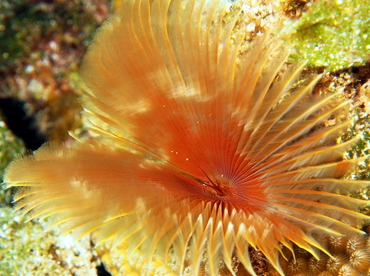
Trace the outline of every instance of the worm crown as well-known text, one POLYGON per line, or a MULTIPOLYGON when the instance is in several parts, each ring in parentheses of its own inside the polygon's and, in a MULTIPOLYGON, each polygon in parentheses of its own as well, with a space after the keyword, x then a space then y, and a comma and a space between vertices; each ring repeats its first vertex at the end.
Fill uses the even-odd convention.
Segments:
MULTIPOLYGON (((294 253, 293 247, 304 249, 318 259, 322 252, 331 255, 321 237, 362 233, 357 227, 370 218, 356 211, 369 203, 343 194, 368 187, 369 182, 340 179, 361 160, 342 160, 342 154, 356 142, 357 138, 336 145, 335 139, 352 124, 350 119, 337 119, 346 112, 349 103, 336 94, 313 95, 312 91, 320 76, 310 76, 303 80, 301 74, 304 64, 286 65, 288 53, 282 48, 278 38, 267 34, 258 36, 250 44, 241 25, 243 17, 243 1, 205 0, 123 0, 122 9, 108 20, 98 31, 84 59, 81 73, 86 89, 82 102, 95 137, 94 141, 80 141, 69 148, 53 143, 44 146, 32 155, 16 159, 6 170, 5 180, 8 185, 25 187, 16 195, 17 207, 37 217, 51 216, 68 231, 72 230, 78 237, 93 232, 97 243, 111 238, 117 243, 126 243, 128 253, 141 253, 146 262, 157 261, 167 265, 170 254, 173 272, 179 275, 217 275, 221 268, 236 276, 235 264, 256 276, 249 251, 253 248, 260 251, 279 274, 284 275, 279 259, 283 247, 294 253), (325 127, 329 119, 335 123, 325 127), (352 221, 351 226, 341 221, 352 221)), ((314 265, 297 257, 289 270, 299 273, 314 265)), ((356 264, 348 269, 363 270, 360 259, 369 257, 359 253, 351 257, 356 264)))

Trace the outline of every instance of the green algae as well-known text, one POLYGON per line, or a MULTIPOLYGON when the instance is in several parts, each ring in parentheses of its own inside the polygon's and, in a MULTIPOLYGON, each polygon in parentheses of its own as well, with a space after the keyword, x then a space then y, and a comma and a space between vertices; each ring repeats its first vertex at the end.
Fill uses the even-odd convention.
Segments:
POLYGON ((18 138, 13 135, 10 130, 6 127, 4 122, 0 120, 0 175, 2 176, 4 173, 5 168, 9 162, 19 155, 24 152, 25 149, 22 141, 18 138))
POLYGON ((46 276, 59 275, 63 276, 80 275, 96 275, 96 254, 92 251, 90 242, 88 237, 78 242, 73 240, 70 235, 62 235, 58 229, 51 231, 47 231, 47 222, 27 221, 28 216, 18 215, 9 207, 2 207, 0 211, 0 275, 15 276, 23 275, 32 276, 46 276))
MULTIPOLYGON (((19 155, 23 153, 25 150, 23 143, 19 138, 15 137, 7 127, 6 127, 4 122, 0 120, 0 170, 1 182, 3 182, 3 177, 5 169, 9 162, 19 155)), ((3 203, 8 202, 10 197, 10 190, 4 191, 2 184, 0 187, 0 208, 3 203)))
POLYGON ((360 65, 369 60, 370 54, 370 6, 366 0, 323 0, 313 3, 308 12, 304 13, 300 19, 295 21, 288 21, 283 31, 288 35, 284 38, 298 51, 292 56, 296 60, 308 60, 308 65, 315 67, 324 67, 329 71, 333 71, 355 65, 360 65))

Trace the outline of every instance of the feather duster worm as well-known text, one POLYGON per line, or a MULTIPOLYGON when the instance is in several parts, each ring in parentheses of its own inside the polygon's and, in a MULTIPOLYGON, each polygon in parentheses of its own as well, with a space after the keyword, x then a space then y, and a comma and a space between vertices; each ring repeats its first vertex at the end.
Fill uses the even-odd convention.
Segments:
POLYGON ((355 143, 356 139, 337 145, 334 139, 352 123, 345 119, 331 127, 324 127, 323 122, 345 111, 348 102, 335 95, 313 97, 311 92, 319 77, 314 76, 299 85, 293 85, 299 78, 303 65, 286 67, 287 52, 278 49, 280 44, 264 35, 247 48, 244 31, 237 27, 242 14, 241 1, 188 0, 124 0, 120 13, 111 17, 98 32, 84 60, 82 74, 86 87, 83 104, 96 136, 95 141, 82 141, 69 148, 59 144, 47 144, 32 155, 16 159, 7 169, 5 179, 9 186, 24 186, 15 198, 19 207, 32 212, 32 217, 56 217, 56 223, 82 236, 93 231, 99 243, 112 237, 116 243, 126 242, 129 252, 140 250, 149 262, 154 256, 167 263, 170 255, 176 273, 182 275, 185 270, 193 275, 217 275, 221 263, 234 275, 232 259, 236 257, 249 273, 255 275, 247 248, 252 247, 261 251, 282 276, 279 258, 283 246, 292 250, 293 245, 305 249, 318 259, 320 251, 328 252, 320 237, 361 233, 358 226, 370 219, 356 210, 369 203, 343 194, 368 186, 368 182, 340 180, 348 170, 354 167, 359 160, 341 160, 342 153, 355 143))

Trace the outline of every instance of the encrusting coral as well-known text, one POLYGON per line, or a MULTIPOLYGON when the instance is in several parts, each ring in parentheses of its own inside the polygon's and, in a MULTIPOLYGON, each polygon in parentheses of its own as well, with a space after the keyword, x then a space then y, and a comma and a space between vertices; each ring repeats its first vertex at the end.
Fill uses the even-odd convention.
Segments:
MULTIPOLYGON (((287 54, 278 39, 265 34, 257 37, 250 44, 240 23, 243 17, 243 1, 205 0, 124 0, 121 9, 101 27, 87 53, 81 70, 86 92, 82 99, 95 139, 91 141, 80 141, 68 148, 62 144, 52 143, 44 146, 32 155, 15 159, 6 170, 5 181, 9 186, 22 187, 16 197, 17 208, 32 212, 32 217, 52 217, 67 230, 81 236, 92 232, 98 244, 110 238, 117 244, 124 243, 129 254, 140 252, 146 262, 153 260, 169 264, 173 273, 180 275, 217 275, 225 271, 236 276, 235 259, 251 274, 256 275, 251 262, 250 247, 262 253, 280 275, 285 274, 280 258, 295 254, 295 248, 304 249, 316 259, 333 257, 322 237, 356 236, 363 233, 358 227, 369 221, 369 217, 357 211, 368 205, 368 201, 349 197, 348 193, 367 188, 370 182, 340 179, 364 159, 342 160, 342 154, 357 142, 357 137, 337 145, 334 140, 352 124, 345 114, 349 103, 337 94, 312 95, 312 90, 320 76, 300 77, 303 65, 286 65, 287 54), (325 126, 327 119, 337 123, 325 126)), ((313 261, 302 260, 302 264, 316 272, 313 261)), ((368 258, 361 250, 353 259, 368 258)), ((363 270, 361 264, 355 265, 358 270, 363 270)))

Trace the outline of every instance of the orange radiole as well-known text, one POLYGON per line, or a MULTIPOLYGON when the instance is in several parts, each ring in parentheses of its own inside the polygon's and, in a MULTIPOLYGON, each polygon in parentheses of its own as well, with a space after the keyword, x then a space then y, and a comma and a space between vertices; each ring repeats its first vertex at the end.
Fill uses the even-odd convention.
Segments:
POLYGON ((279 260, 283 248, 293 251, 293 245, 306 250, 319 259, 321 252, 331 255, 322 239, 326 237, 363 233, 357 228, 370 219, 356 210, 367 205, 367 201, 345 196, 350 192, 367 187, 370 182, 340 179, 362 159, 342 161, 341 155, 356 142, 357 138, 338 145, 334 140, 353 123, 348 119, 339 120, 340 114, 345 114, 348 103, 337 95, 312 95, 312 91, 320 76, 310 76, 295 86, 304 65, 286 65, 288 55, 277 38, 266 35, 257 36, 252 43, 245 39, 245 31, 240 26, 242 1, 206 0, 123 0, 121 9, 100 28, 84 59, 81 72, 86 90, 81 100, 95 137, 93 141, 79 141, 69 148, 61 144, 52 143, 44 146, 32 155, 18 158, 7 167, 5 182, 10 186, 22 186, 15 199, 18 208, 32 213, 33 217, 52 217, 68 231, 72 230, 80 236, 93 232, 98 243, 110 238, 117 242, 127 242, 129 252, 140 251, 148 262, 155 257, 167 263, 170 255, 173 272, 179 275, 217 275, 221 267, 236 276, 232 262, 235 257, 251 275, 255 275, 248 250, 250 246, 261 251, 280 274, 285 275, 279 260), (336 125, 325 127, 323 123, 329 119, 336 120, 336 125))

